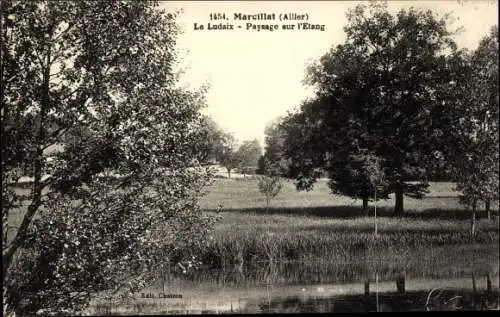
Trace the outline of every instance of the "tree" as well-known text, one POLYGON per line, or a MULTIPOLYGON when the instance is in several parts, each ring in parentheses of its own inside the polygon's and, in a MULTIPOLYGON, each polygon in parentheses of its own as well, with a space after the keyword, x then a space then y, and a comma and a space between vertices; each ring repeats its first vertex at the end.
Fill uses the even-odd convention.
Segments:
POLYGON ((260 192, 261 193, 265 196, 266 200, 266 211, 269 211, 269 207, 271 199, 272 199, 278 195, 281 190, 282 186, 282 184, 280 178, 278 175, 270 176, 264 175, 259 177, 258 187, 260 192))
POLYGON ((390 14, 384 4, 372 2, 369 6, 359 5, 348 13, 348 25, 344 28, 347 37, 346 42, 333 48, 308 69, 307 82, 316 87, 316 98, 304 104, 301 109, 302 122, 306 124, 302 128, 320 136, 299 141, 303 144, 311 144, 313 139, 322 143, 305 156, 310 159, 315 155, 324 157, 312 166, 316 168, 323 166, 334 157, 346 162, 350 155, 366 151, 383 160, 383 170, 388 192, 395 193, 394 215, 403 215, 403 195, 419 198, 423 197, 428 187, 427 179, 434 168, 436 158, 444 149, 443 135, 451 120, 448 113, 449 104, 443 91, 455 82, 457 70, 455 60, 461 60, 462 51, 458 51, 452 37, 455 33, 447 30, 448 16, 438 18, 431 12, 412 8, 400 11, 395 15, 390 14), (346 155, 336 151, 347 151, 346 155))
POLYGON ((498 199, 499 148, 498 131, 499 102, 498 87, 498 27, 493 27, 489 35, 483 38, 476 51, 470 55, 470 71, 465 79, 461 81, 455 91, 461 92, 460 96, 461 100, 455 111, 455 143, 459 150, 455 152, 454 172, 458 190, 462 191, 461 202, 471 208, 471 232, 474 236, 475 228, 476 207, 479 201, 485 202, 488 215, 490 219, 490 202, 498 199))
POLYGON ((258 160, 256 174, 260 175, 264 175, 265 173, 265 156, 263 155, 261 155, 258 160))
POLYGON ((386 184, 382 182, 383 172, 381 169, 381 158, 378 157, 365 151, 361 151, 358 153, 352 154, 348 154, 348 157, 340 160, 331 160, 331 164, 328 169, 330 178, 329 185, 333 193, 337 194, 346 195, 350 197, 362 199, 364 212, 368 212, 368 203, 370 200, 389 199, 388 190, 386 184))
POLYGON ((265 153, 264 155, 267 160, 269 164, 273 164, 279 167, 280 173, 282 175, 286 175, 288 172, 288 161, 284 157, 283 153, 284 149, 284 143, 286 138, 285 134, 285 130, 280 126, 284 118, 280 117, 269 124, 265 129, 265 153))
POLYGON ((224 132, 213 119, 207 116, 201 116, 199 123, 199 127, 197 130, 197 141, 192 144, 193 150, 196 154, 198 161, 203 164, 208 164, 213 161, 217 159, 217 153, 221 153, 224 141, 224 132))
MULTIPOLYGON (((297 185, 298 189, 310 190, 319 176, 325 171, 330 179, 328 184, 333 194, 340 194, 362 199, 364 211, 368 211, 368 202, 376 197, 371 179, 375 176, 374 172, 379 170, 381 158, 365 150, 344 141, 349 138, 347 134, 350 130, 345 128, 343 114, 335 108, 335 114, 329 113, 333 108, 324 106, 324 100, 318 99, 304 102, 299 113, 289 115, 283 122, 283 128, 286 135, 283 153, 292 163, 289 168, 289 176, 296 178, 298 181, 297 185)), ((387 183, 379 183, 377 187, 377 199, 388 199, 387 183)))
POLYGON ((232 135, 228 133, 224 133, 223 138, 223 143, 219 150, 217 154, 217 160, 222 166, 226 168, 228 174, 228 178, 232 177, 231 176, 231 171, 239 165, 240 161, 237 151, 238 150, 236 140, 232 135))
POLYGON ((28 315, 56 312, 72 314, 86 307, 94 294, 105 291, 123 295, 141 288, 152 278, 153 269, 166 261, 179 262, 197 255, 214 220, 201 214, 196 200, 211 177, 196 162, 191 146, 195 139, 204 93, 177 89, 172 69, 177 28, 174 15, 159 11, 154 2, 106 1, 2 1, 2 55, 1 59, 2 107, 2 148, 3 292, 4 314, 28 315), (29 197, 22 197, 15 190, 24 169, 33 170, 29 197), (46 149, 60 144, 60 150, 49 155, 46 149))
POLYGON ((294 178, 297 190, 304 190, 308 191, 312 189, 315 182, 321 175, 326 164, 327 146, 323 133, 326 130, 320 129, 318 124, 313 124, 314 121, 319 122, 319 119, 314 116, 319 115, 315 110, 319 110, 316 106, 317 101, 305 101, 302 105, 300 110, 294 113, 288 113, 281 125, 285 133, 285 138, 283 150, 283 156, 289 163, 286 176, 290 178, 294 178))
POLYGON ((258 166, 258 162, 261 155, 262 151, 261 147, 257 139, 249 141, 244 141, 239 147, 236 154, 238 158, 238 166, 243 173, 244 174, 250 173, 254 173, 258 166))
POLYGON ((269 161, 265 160, 264 167, 265 165, 265 175, 259 177, 258 188, 260 193, 264 195, 266 199, 266 211, 269 211, 269 207, 271 199, 272 199, 278 195, 282 188, 282 184, 281 179, 279 175, 279 171, 274 164, 269 161))

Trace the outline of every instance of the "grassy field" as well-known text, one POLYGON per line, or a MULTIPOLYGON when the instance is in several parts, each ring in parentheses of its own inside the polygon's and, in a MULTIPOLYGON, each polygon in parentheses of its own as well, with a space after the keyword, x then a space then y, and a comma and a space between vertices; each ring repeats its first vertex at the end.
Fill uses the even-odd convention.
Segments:
MULTIPOLYGON (((204 211, 221 217, 209 245, 203 255, 204 262, 215 267, 237 264, 276 261, 280 262, 328 260, 333 263, 351 263, 358 260, 361 254, 370 261, 389 262, 415 267, 432 265, 435 270, 454 264, 467 265, 472 253, 476 254, 473 259, 488 264, 498 264, 498 205, 494 206, 495 217, 491 220, 485 219, 485 214, 478 213, 476 246, 470 245, 470 212, 460 205, 452 183, 432 183, 429 194, 421 200, 405 197, 405 216, 401 218, 392 218, 394 198, 376 202, 378 234, 374 240, 375 220, 373 216, 374 202, 370 203, 370 211, 368 215, 361 209, 362 201, 331 194, 326 180, 319 180, 312 191, 297 191, 292 181, 285 181, 282 191, 272 202, 269 211, 265 206, 265 198, 258 192, 256 179, 217 179, 199 203, 204 211), (221 213, 216 211, 219 205, 223 206, 221 213)), ((13 212, 10 225, 16 226, 20 221, 20 213, 13 212)))
MULTIPOLYGON (((248 210, 263 209, 265 206, 265 200, 262 194, 258 193, 257 183, 258 181, 254 179, 217 179, 213 185, 208 188, 208 194, 201 199, 200 203, 203 209, 216 209, 220 202, 226 210, 248 210)), ((346 196, 332 195, 327 185, 327 180, 320 179, 315 185, 312 191, 296 191, 293 181, 287 180, 284 181, 282 190, 276 198, 271 201, 271 207, 275 209, 290 208, 294 209, 299 208, 333 207, 360 207, 362 203, 361 200, 354 200, 346 196)), ((427 209, 444 209, 442 210, 464 209, 457 201, 458 192, 454 191, 454 183, 443 182, 441 183, 431 183, 429 188, 430 192, 422 200, 405 197, 405 208, 409 211, 424 211, 427 209)), ((393 195, 390 199, 377 201, 377 207, 387 207, 392 208, 394 204, 393 195)))
POLYGON ((314 261, 318 259, 333 260, 338 263, 356 261, 362 255, 371 261, 390 262, 413 266, 430 265, 434 268, 455 264, 470 265, 468 258, 488 265, 498 263, 498 223, 498 217, 491 220, 480 218, 477 223, 477 234, 474 247, 470 240, 470 212, 458 203, 458 193, 453 190, 454 183, 432 183, 428 197, 420 200, 405 197, 405 216, 401 218, 392 218, 393 199, 377 202, 377 218, 378 234, 374 240, 375 222, 372 209, 368 216, 362 211, 361 201, 331 194, 325 180, 320 180, 311 192, 297 192, 292 182, 286 182, 281 193, 273 201, 269 212, 265 207, 265 201, 257 189, 257 180, 219 179, 213 184, 208 193, 201 201, 202 208, 213 214, 218 204, 222 204, 223 208, 210 247, 206 250, 205 261, 217 266, 246 262, 267 261, 314 261))

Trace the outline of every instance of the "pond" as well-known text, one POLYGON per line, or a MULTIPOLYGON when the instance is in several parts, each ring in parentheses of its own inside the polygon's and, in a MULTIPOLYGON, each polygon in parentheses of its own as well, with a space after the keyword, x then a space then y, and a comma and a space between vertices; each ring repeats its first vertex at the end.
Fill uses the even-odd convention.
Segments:
POLYGON ((357 312, 396 311, 467 310, 481 310, 498 309, 499 299, 499 284, 498 261, 485 262, 469 267, 441 269, 437 275, 432 268, 423 267, 407 269, 395 266, 391 263, 373 263, 365 261, 354 263, 330 263, 326 261, 272 263, 266 262, 215 269, 203 268, 182 274, 173 270, 159 271, 155 280, 146 288, 131 299, 112 301, 95 299, 89 310, 90 314, 109 315, 148 314, 253 313, 357 312))

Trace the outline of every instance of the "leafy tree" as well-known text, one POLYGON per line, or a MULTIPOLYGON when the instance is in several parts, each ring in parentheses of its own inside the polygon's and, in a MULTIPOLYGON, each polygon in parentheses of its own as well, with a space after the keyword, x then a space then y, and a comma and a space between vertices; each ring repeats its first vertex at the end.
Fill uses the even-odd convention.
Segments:
MULTIPOLYGON (((301 144, 311 144, 313 139, 321 143, 309 147, 304 158, 296 157, 300 160, 309 162, 310 170, 321 167, 334 157, 346 163, 350 155, 366 151, 382 159, 382 168, 388 191, 395 193, 395 215, 403 215, 403 195, 419 198, 423 197, 428 187, 427 179, 435 167, 436 157, 443 152, 445 140, 442 136, 450 124, 449 109, 444 88, 453 85, 463 52, 458 51, 452 37, 455 33, 448 30, 449 15, 438 19, 432 12, 412 8, 400 11, 395 15, 390 14, 384 4, 372 2, 369 6, 359 5, 348 13, 348 25, 344 28, 347 37, 346 42, 333 48, 308 70, 307 82, 317 88, 316 99, 305 103, 296 119, 302 118, 301 128, 308 135, 317 135, 312 138, 303 136, 301 144), (346 151, 348 155, 335 153, 338 151, 346 151), (314 156, 320 156, 313 165, 314 156)), ((313 183, 314 175, 308 175, 306 183, 313 183)))
POLYGON ((217 154, 221 152, 224 143, 224 139, 225 135, 224 132, 213 119, 207 116, 201 116, 199 123, 199 129, 197 129, 198 135, 197 141, 192 144, 193 148, 199 162, 203 164, 207 164, 217 159, 217 154))
POLYGON ((281 190, 282 186, 280 176, 277 175, 271 176, 264 175, 259 177, 258 187, 260 192, 265 196, 266 200, 266 211, 269 211, 270 200, 277 196, 281 190))
POLYGON ((4 314, 28 315, 56 312, 71 314, 84 309, 93 295, 104 291, 124 295, 141 288, 152 278, 153 270, 167 261, 178 262, 196 255, 214 219, 202 216, 196 200, 211 177, 196 162, 191 145, 195 140, 204 93, 177 89, 172 67, 177 29, 173 15, 159 11, 154 2, 106 1, 5 1, 1 3, 2 35, 1 79, 2 87, 2 148, 3 292, 4 314), (29 196, 22 196, 16 189, 24 170, 33 170, 29 196), (46 149, 60 144, 60 150, 49 154, 46 149))
POLYGON ((257 139, 249 141, 244 141, 239 147, 236 154, 238 158, 238 165, 243 174, 251 173, 255 172, 258 166, 258 162, 261 155, 262 151, 261 147, 257 139))
POLYGON ((287 175, 288 171, 288 162, 285 158, 283 154, 284 148, 284 143, 286 138, 285 131, 281 125, 283 118, 279 117, 268 125, 265 130, 265 153, 264 155, 269 163, 276 165, 279 169, 281 175, 287 175))
POLYGON ((362 199, 364 212, 368 212, 368 201, 376 199, 388 199, 389 197, 386 184, 382 182, 383 172, 381 169, 381 159, 378 157, 365 151, 360 151, 360 153, 348 154, 348 157, 341 160, 336 159, 338 156, 331 160, 331 164, 328 169, 330 181, 329 186, 333 193, 350 196, 350 197, 362 199))
POLYGON ((258 160, 256 174, 260 175, 264 175, 265 171, 265 156, 263 155, 261 155, 258 160))
POLYGON ((237 144, 235 139, 232 135, 228 133, 224 133, 223 138, 223 142, 221 147, 217 154, 217 160, 222 166, 226 168, 228 174, 228 178, 232 177, 231 176, 231 170, 239 166, 240 162, 240 158, 238 154, 238 149, 237 144))
POLYGON ((283 156, 288 162, 287 177, 296 179, 296 189, 308 191, 312 189, 315 182, 321 175, 324 169, 326 162, 326 157, 328 154, 326 142, 327 139, 322 137, 325 130, 319 128, 319 125, 313 123, 314 121, 319 122, 319 118, 315 117, 320 115, 314 110, 319 110, 315 101, 306 101, 302 105, 300 110, 294 113, 289 113, 283 120, 281 125, 285 133, 285 137, 283 151, 283 156))
MULTIPOLYGON (((292 163, 289 168, 289 176, 294 177, 298 180, 297 187, 306 190, 311 189, 315 181, 325 170, 330 180, 328 184, 333 193, 363 199, 363 210, 368 211, 368 202, 376 197, 371 179, 375 176, 374 171, 378 171, 381 159, 365 150, 344 141, 350 137, 346 133, 350 133, 349 126, 344 125, 342 108, 325 107, 324 100, 318 99, 305 102, 298 113, 289 115, 282 124, 286 135, 284 151, 284 155, 290 159, 292 163)), ((385 182, 377 185, 377 199, 387 199, 389 194, 385 182)))
POLYGON ((269 210, 270 201, 278 195, 282 188, 282 184, 279 172, 275 165, 265 159, 264 161, 265 171, 265 175, 259 177, 258 188, 260 193, 264 194, 266 201, 266 211, 270 211, 269 210))
POLYGON ((490 219, 490 201, 498 201, 499 146, 498 133, 499 98, 498 91, 498 28, 494 26, 487 37, 482 39, 476 51, 471 54, 470 63, 470 72, 455 90, 460 92, 461 101, 455 111, 455 142, 457 150, 455 156, 455 175, 457 182, 457 189, 462 192, 461 202, 472 208, 471 227, 472 236, 474 235, 475 225, 476 208, 479 201, 484 201, 490 219))

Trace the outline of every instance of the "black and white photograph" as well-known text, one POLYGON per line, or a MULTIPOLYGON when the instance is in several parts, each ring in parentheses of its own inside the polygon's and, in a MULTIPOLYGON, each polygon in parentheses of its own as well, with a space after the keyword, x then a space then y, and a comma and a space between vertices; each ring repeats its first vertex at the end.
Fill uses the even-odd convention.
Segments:
POLYGON ((1 146, 3 317, 60 316, 368 313, 387 312, 500 311, 499 130, 499 69, 498 0, 245 1, 35 0, 0 0, 1 146))

